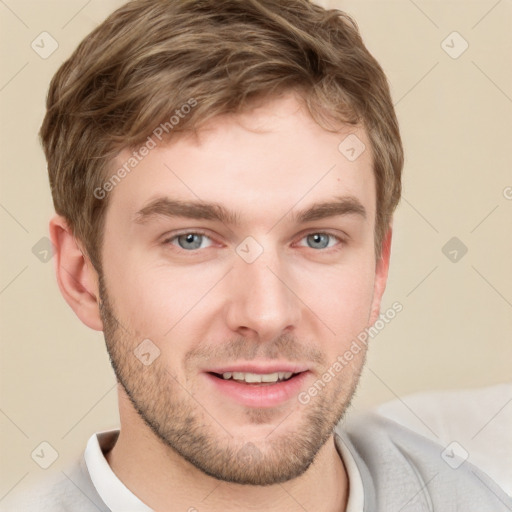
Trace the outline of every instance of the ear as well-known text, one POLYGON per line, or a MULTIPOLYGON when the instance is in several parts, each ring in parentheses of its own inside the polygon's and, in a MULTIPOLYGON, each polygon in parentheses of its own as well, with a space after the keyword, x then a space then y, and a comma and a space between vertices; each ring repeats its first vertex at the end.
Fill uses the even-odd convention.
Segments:
POLYGON ((392 236, 392 225, 390 224, 386 233, 383 239, 382 245, 381 254, 376 264, 375 281, 369 325, 373 325, 379 317, 380 313, 381 300, 385 290, 386 286, 390 261, 391 244, 392 236))
POLYGON ((83 323, 94 330, 103 331, 99 305, 99 277, 89 258, 85 255, 64 218, 56 214, 51 220, 49 224, 50 237, 55 249, 54 261, 57 281, 63 297, 83 323))

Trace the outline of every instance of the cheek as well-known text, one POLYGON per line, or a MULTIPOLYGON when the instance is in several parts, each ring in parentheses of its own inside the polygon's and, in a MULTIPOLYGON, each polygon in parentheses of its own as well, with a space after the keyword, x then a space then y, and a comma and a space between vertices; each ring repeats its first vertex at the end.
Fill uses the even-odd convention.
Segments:
POLYGON ((198 314, 207 315, 207 309, 211 307, 211 298, 216 295, 210 291, 218 280, 217 269, 198 268, 194 269, 177 268, 173 269, 164 265, 146 265, 140 262, 128 268, 122 277, 117 279, 117 283, 112 285, 116 300, 116 311, 136 335, 150 338, 164 343, 185 326, 191 329, 198 324, 198 314))
POLYGON ((367 326, 371 310, 375 277, 374 264, 370 259, 363 257, 351 264, 341 265, 320 271, 316 269, 306 272, 302 271, 298 276, 303 301, 320 319, 329 328, 336 333, 336 337, 345 339, 356 334, 367 326))
POLYGON ((368 326, 370 317, 373 292, 373 281, 370 276, 364 280, 360 274, 352 273, 337 280, 332 279, 329 293, 324 294, 318 300, 322 307, 322 313, 318 312, 318 315, 322 314, 323 323, 329 327, 330 331, 335 332, 334 336, 323 336, 323 344, 329 367, 338 362, 339 369, 335 372, 337 376, 342 376, 338 380, 340 385, 353 382, 356 374, 360 372, 365 357, 366 345, 357 341, 359 336, 363 333, 368 326))
POLYGON ((117 319, 130 333, 131 337, 156 338, 160 337, 165 330, 166 319, 168 316, 170 288, 168 283, 144 265, 127 257, 123 259, 116 258, 113 250, 109 258, 105 258, 107 264, 104 265, 105 280, 108 293, 117 319))
POLYGON ((176 318, 180 311, 180 306, 183 302, 180 291, 179 283, 173 284, 171 280, 161 279, 153 275, 144 275, 141 271, 132 278, 126 280, 120 293, 122 304, 121 310, 124 317, 135 332, 143 336, 156 339, 163 338, 176 322, 176 318))

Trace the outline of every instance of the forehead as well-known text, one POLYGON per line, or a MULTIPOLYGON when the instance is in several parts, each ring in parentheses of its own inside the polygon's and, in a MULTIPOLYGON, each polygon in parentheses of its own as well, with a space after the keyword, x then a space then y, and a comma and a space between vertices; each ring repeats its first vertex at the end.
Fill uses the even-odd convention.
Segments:
POLYGON ((110 177, 130 159, 136 158, 136 164, 115 186, 111 192, 109 209, 123 211, 125 215, 133 215, 152 201, 165 195, 174 199, 215 202, 235 211, 243 218, 254 219, 278 215, 279 211, 297 206, 302 207, 342 195, 349 195, 358 198, 372 218, 375 208, 375 184, 369 140, 364 129, 346 126, 338 132, 327 131, 316 123, 295 96, 291 95, 272 100, 242 114, 220 116, 212 119, 193 135, 182 136, 165 144, 155 139, 148 151, 139 150, 135 157, 133 152, 127 150, 118 155, 110 171, 110 177))

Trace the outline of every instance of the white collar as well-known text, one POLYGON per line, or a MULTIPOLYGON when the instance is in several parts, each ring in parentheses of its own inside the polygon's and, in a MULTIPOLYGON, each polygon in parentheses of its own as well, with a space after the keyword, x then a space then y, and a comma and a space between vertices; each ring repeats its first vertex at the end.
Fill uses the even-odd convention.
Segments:
MULTIPOLYGON (((93 434, 87 444, 84 455, 86 464, 92 481, 100 497, 112 512, 154 512, 146 505, 125 486, 112 470, 103 453, 113 448, 119 434, 119 430, 111 430, 93 434)), ((353 456, 348 448, 339 436, 335 433, 335 442, 346 469, 349 481, 349 494, 346 512, 361 512, 364 508, 364 495, 362 479, 353 456)))
POLYGON ((347 505, 345 512, 360 512, 364 510, 364 490, 362 477, 355 460, 350 450, 339 435, 336 433, 334 434, 336 446, 344 464, 347 473, 349 493, 347 505))
POLYGON ((119 430, 111 430, 97 433, 92 435, 87 444, 84 455, 86 464, 92 481, 97 491, 101 498, 112 512, 154 512, 147 506, 128 489, 115 474, 108 463, 104 455, 104 451, 108 451, 115 443, 119 434, 119 430))

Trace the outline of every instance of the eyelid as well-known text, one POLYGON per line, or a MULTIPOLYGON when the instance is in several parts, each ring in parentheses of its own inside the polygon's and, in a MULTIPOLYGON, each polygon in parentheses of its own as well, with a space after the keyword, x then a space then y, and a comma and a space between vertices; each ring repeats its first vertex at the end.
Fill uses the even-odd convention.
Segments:
POLYGON ((303 232, 296 237, 296 241, 293 243, 295 244, 299 242, 308 236, 316 234, 321 234, 329 236, 334 238, 341 244, 346 243, 350 237, 344 233, 342 234, 338 232, 335 233, 328 229, 324 230, 320 229, 314 229, 303 232))
MULTIPOLYGON (((207 230, 199 228, 189 228, 176 231, 171 234, 168 233, 163 236, 162 245, 171 245, 180 251, 189 252, 199 251, 205 249, 198 249, 186 251, 177 245, 170 243, 174 240, 181 236, 188 234, 196 234, 201 235, 209 239, 212 243, 212 245, 221 245, 212 234, 207 230)), ((335 233, 328 229, 323 230, 321 229, 310 229, 300 233, 300 234, 295 237, 295 241, 291 245, 295 245, 309 235, 318 234, 323 234, 335 238, 340 244, 345 244, 351 237, 345 233, 339 233, 338 231, 335 233)), ((333 249, 335 246, 323 250, 333 249)))
POLYGON ((186 250, 171 242, 182 236, 189 234, 194 234, 203 236, 207 238, 211 241, 211 245, 219 244, 214 237, 207 231, 200 228, 194 229, 185 229, 174 232, 172 234, 168 233, 163 236, 162 245, 171 245, 178 250, 191 253, 197 251, 203 250, 205 249, 195 249, 186 251, 186 250))
POLYGON ((171 240, 180 236, 182 236, 188 234, 197 234, 205 236, 209 238, 212 238, 210 234, 207 231, 200 228, 191 228, 193 229, 187 228, 189 229, 184 229, 175 231, 171 233, 167 233, 161 237, 166 241, 171 240))

